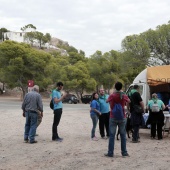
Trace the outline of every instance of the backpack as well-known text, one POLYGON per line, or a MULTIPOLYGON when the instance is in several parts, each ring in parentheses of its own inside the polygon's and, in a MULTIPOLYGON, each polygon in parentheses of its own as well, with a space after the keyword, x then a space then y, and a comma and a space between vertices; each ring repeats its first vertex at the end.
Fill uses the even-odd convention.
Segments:
POLYGON ((119 103, 115 103, 113 108, 112 111, 113 117, 118 120, 123 120, 124 117, 122 105, 119 103))
POLYGON ((157 102, 155 101, 151 108, 152 112, 159 112, 160 110, 160 109, 157 102))
POLYGON ((51 99, 50 103, 50 107, 53 111, 54 108, 53 99, 51 99))

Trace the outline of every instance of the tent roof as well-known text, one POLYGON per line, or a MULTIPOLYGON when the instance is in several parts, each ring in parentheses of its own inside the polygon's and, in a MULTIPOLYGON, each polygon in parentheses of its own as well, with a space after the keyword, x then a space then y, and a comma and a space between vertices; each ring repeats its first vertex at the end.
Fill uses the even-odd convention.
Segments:
POLYGON ((147 81, 150 86, 155 86, 157 85, 170 83, 170 65, 163 65, 165 66, 160 66, 148 67, 147 70, 147 81))

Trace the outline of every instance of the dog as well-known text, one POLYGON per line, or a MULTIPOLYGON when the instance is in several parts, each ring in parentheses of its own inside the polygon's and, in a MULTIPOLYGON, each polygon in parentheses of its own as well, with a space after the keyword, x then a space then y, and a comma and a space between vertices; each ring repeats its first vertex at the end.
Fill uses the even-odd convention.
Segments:
MULTIPOLYGON (((126 123, 126 132, 129 139, 130 137, 130 131, 133 135, 133 129, 132 128, 131 121, 130 114, 126 113, 127 122, 126 123)), ((117 136, 117 140, 119 140, 119 136, 120 132, 118 128, 117 136)))

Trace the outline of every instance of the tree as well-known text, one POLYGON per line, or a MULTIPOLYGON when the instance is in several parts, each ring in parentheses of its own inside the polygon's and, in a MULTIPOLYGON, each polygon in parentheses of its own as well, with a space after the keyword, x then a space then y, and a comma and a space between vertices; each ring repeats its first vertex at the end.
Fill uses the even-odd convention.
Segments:
POLYGON ((48 33, 46 33, 43 37, 43 44, 47 43, 47 42, 51 41, 51 35, 48 33))
POLYGON ((155 60, 152 60, 152 63, 149 64, 154 64, 154 61, 158 64, 156 65, 169 65, 170 63, 170 20, 169 23, 157 26, 156 30, 149 29, 149 30, 145 32, 140 35, 147 43, 149 48, 150 48, 151 53, 150 54, 151 57, 157 59, 157 61, 155 60))
POLYGON ((128 52, 128 55, 134 58, 135 62, 137 63, 136 67, 137 67, 142 64, 143 65, 147 65, 151 66, 156 65, 169 65, 170 63, 170 22, 169 20, 168 24, 165 24, 157 26, 155 30, 150 29, 138 35, 132 35, 125 37, 125 38, 122 42, 122 46, 124 51, 128 52))
POLYGON ((36 84, 37 84, 42 88, 46 88, 52 81, 48 73, 52 74, 45 69, 47 68, 51 61, 52 57, 51 55, 45 52, 36 50, 31 48, 28 44, 13 42, 15 41, 4 41, 4 42, 0 44, 0 66, 3 70, 4 78, 5 83, 7 83, 9 87, 13 88, 14 87, 21 87, 24 96, 27 90, 27 82, 29 79, 33 79, 36 84))
POLYGON ((146 42, 138 35, 134 35, 130 36, 127 36, 122 42, 122 46, 124 51, 128 51, 128 54, 134 59, 136 64, 137 64, 136 67, 138 67, 140 65, 146 65, 148 64, 148 60, 150 56, 150 50, 146 42))
POLYGON ((87 92, 91 91, 90 92, 94 90, 96 86, 96 81, 92 78, 90 77, 89 72, 87 68, 87 64, 82 61, 80 61, 73 65, 69 65, 65 66, 62 70, 62 81, 63 81, 65 85, 65 89, 67 89, 69 91, 74 91, 77 95, 80 101, 81 96, 82 98, 82 94, 86 91, 87 92))
POLYGON ((51 39, 51 35, 48 33, 45 34, 45 35, 42 33, 37 31, 35 32, 29 32, 25 34, 24 38, 27 43, 31 43, 33 46, 33 42, 37 40, 37 42, 39 43, 40 49, 42 46, 42 44, 44 44, 50 41, 51 39))
POLYGON ((32 28, 36 30, 36 28, 33 24, 30 24, 26 25, 20 29, 23 31, 24 31, 28 28, 32 28))
POLYGON ((1 28, 0 31, 0 40, 4 41, 4 37, 3 33, 8 32, 10 31, 5 28, 1 28))
POLYGON ((24 41, 32 45, 33 47, 33 43, 36 38, 35 36, 35 32, 27 32, 24 36, 24 41))
POLYGON ((96 53, 95 53, 89 58, 88 65, 91 77, 93 77, 96 81, 97 83, 96 90, 97 92, 102 84, 106 90, 107 88, 109 92, 113 85, 118 79, 119 81, 119 72, 120 70, 118 60, 118 52, 116 55, 116 51, 113 51, 112 49, 112 51, 104 53, 103 55, 101 51, 96 51, 96 53))

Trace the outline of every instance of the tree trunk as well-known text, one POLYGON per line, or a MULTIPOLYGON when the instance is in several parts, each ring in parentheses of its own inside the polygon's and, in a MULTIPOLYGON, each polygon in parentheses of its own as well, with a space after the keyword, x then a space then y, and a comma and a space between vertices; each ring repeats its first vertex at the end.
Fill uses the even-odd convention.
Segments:
POLYGON ((82 104, 81 97, 81 93, 79 91, 75 90, 77 96, 80 104, 81 102, 82 104))
POLYGON ((22 102, 24 98, 26 93, 27 93, 27 87, 21 87, 22 91, 21 96, 21 100, 22 102))

